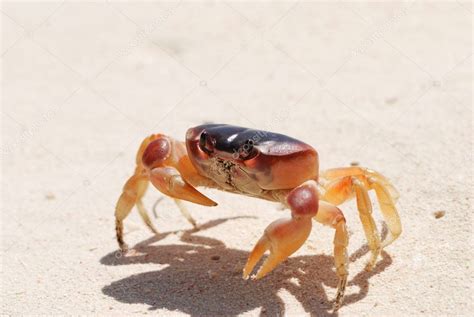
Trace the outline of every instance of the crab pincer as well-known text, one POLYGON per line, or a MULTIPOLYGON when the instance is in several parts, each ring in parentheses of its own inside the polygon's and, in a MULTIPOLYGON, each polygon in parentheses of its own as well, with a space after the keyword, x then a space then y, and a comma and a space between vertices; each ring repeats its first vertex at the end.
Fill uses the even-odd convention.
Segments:
POLYGON ((315 181, 307 181, 290 192, 286 198, 286 203, 290 208, 292 212, 291 218, 283 218, 273 222, 266 228, 264 233, 251 252, 243 271, 243 277, 247 280, 255 266, 266 251, 269 250, 270 254, 256 274, 255 279, 261 278, 274 269, 277 265, 285 260, 302 246, 307 239, 312 229, 312 217, 316 216, 318 209, 318 193, 315 181))

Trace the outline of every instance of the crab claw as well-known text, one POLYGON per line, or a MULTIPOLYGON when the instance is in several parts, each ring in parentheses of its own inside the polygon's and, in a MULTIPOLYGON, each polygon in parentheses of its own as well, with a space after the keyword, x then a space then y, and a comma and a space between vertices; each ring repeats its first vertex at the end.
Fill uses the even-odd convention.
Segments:
POLYGON ((156 188, 164 194, 174 198, 180 199, 206 206, 215 206, 218 204, 207 197, 200 192, 184 180, 183 179, 177 169, 170 167, 160 167, 150 170, 150 181, 156 188))
POLYGON ((252 278, 259 279, 263 277, 275 268, 279 264, 288 258, 292 254, 300 248, 307 239, 311 231, 312 225, 310 217, 294 217, 289 219, 285 218, 280 219, 272 223, 266 228, 264 233, 251 252, 243 271, 243 278, 248 279, 255 266, 266 251, 269 250, 270 254, 258 271, 252 278))

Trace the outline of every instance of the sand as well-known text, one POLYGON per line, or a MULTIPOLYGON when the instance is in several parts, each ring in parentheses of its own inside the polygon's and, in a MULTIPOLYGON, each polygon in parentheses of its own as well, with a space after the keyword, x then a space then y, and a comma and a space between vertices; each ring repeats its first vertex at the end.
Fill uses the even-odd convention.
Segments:
MULTIPOLYGON (((160 132, 183 140, 186 128, 206 122, 228 123, 285 133, 313 145, 319 152, 321 169, 358 163, 379 171, 391 179, 401 194, 397 204, 403 224, 402 236, 384 251, 373 273, 362 270, 369 256, 354 200, 342 205, 350 231, 350 279, 345 304, 335 316, 469 315, 473 312, 472 143, 472 7, 471 1, 338 3, 322 2, 130 3, 120 2, 17 2, 2 2, 2 183, 1 217, 2 295, 1 312, 5 314, 113 314, 210 315, 330 315, 337 281, 333 266, 332 247, 333 229, 316 224, 305 246, 261 281, 243 281, 240 274, 248 253, 269 223, 288 214, 273 203, 208 189, 202 190, 220 205, 210 209, 185 203, 203 229, 194 233, 173 202, 151 187, 144 201, 150 211, 157 200, 155 224, 162 234, 153 236, 135 212, 126 221, 126 239, 136 250, 125 257, 118 254, 114 233, 114 207, 123 184, 133 171, 136 149, 144 136, 160 132)), ((384 231, 375 196, 371 193, 377 225, 384 231)))

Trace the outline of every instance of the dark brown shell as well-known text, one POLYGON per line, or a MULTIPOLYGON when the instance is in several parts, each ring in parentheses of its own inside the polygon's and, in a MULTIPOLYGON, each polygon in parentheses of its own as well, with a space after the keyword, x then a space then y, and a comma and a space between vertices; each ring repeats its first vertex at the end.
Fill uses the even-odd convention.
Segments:
POLYGON ((293 188, 310 179, 318 179, 318 155, 315 149, 302 141, 277 133, 223 124, 210 124, 199 126, 189 129, 186 135, 186 145, 191 162, 202 175, 213 179, 224 187, 227 185, 243 191, 250 190, 254 192, 256 187, 262 190, 284 189, 293 188), (220 165, 228 167, 226 172, 218 169, 220 165))

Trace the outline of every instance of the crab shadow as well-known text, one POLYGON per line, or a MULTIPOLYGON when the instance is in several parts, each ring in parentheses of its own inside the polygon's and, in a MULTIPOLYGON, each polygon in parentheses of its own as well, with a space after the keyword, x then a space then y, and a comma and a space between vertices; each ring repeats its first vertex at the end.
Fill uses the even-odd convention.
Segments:
MULTIPOLYGON (((110 253, 101 259, 102 264, 111 266, 152 263, 164 266, 160 270, 136 274, 112 283, 102 288, 103 293, 123 303, 148 305, 150 310, 163 309, 182 312, 193 316, 210 315, 237 315, 260 307, 260 315, 281 315, 285 313, 285 304, 278 294, 282 288, 294 296, 309 314, 319 316, 337 316, 337 312, 332 311, 333 299, 338 280, 333 268, 334 264, 332 256, 323 255, 291 257, 265 278, 255 281, 242 279, 242 270, 248 255, 247 251, 227 248, 221 241, 196 234, 234 218, 226 218, 208 222, 200 227, 200 231, 190 230, 182 232, 181 240, 187 244, 179 245, 151 245, 156 242, 175 232, 167 232, 146 240, 136 245, 130 255, 118 256, 117 252, 110 253), (327 295, 324 286, 332 288, 331 295, 327 295)), ((354 293, 347 290, 344 305, 349 305, 362 299, 367 295, 369 288, 369 278, 385 270, 392 262, 391 256, 382 251, 382 258, 371 272, 362 271, 349 280, 349 286, 354 285, 359 290, 354 293)), ((368 252, 367 247, 363 246, 350 257, 351 263, 368 252)))

